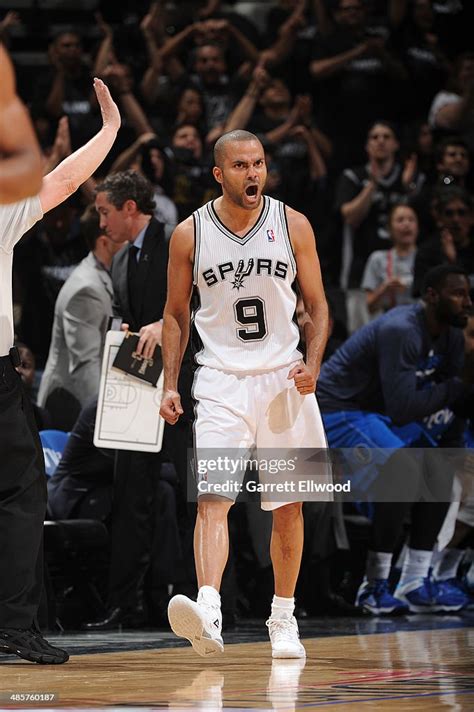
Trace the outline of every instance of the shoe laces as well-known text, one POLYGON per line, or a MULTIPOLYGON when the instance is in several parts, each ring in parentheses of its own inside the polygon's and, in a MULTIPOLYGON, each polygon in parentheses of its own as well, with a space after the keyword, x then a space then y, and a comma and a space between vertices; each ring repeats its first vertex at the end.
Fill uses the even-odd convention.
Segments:
POLYGON ((213 622, 217 619, 217 620, 221 621, 221 610, 219 605, 203 598, 198 601, 199 607, 203 608, 210 621, 213 622))
POLYGON ((272 641, 277 642, 281 640, 285 640, 299 638, 298 631, 294 617, 287 619, 279 619, 269 618, 266 622, 272 641))

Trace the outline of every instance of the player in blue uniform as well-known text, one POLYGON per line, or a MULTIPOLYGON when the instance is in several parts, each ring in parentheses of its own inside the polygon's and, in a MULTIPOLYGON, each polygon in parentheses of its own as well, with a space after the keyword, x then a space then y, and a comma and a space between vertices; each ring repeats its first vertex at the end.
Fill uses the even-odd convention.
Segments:
POLYGON ((466 324, 471 304, 468 275, 460 267, 444 265, 427 272, 421 303, 396 308, 362 328, 347 340, 322 367, 317 393, 330 448, 344 448, 346 466, 351 466, 351 454, 368 458, 382 479, 381 500, 374 504, 373 528, 364 581, 357 596, 357 604, 375 614, 402 611, 457 610, 466 603, 462 597, 451 597, 436 588, 429 579, 432 550, 449 505, 437 497, 431 502, 419 501, 420 474, 423 470, 429 487, 444 486, 444 492, 450 493, 452 473, 426 450, 422 466, 408 450, 407 446, 462 445, 449 436, 455 429, 454 412, 465 411, 473 397, 473 389, 465 386, 460 379, 464 347, 462 330, 466 324), (403 524, 409 512, 412 516, 409 545, 400 581, 394 595, 390 592, 388 581, 393 552, 402 533, 403 524))

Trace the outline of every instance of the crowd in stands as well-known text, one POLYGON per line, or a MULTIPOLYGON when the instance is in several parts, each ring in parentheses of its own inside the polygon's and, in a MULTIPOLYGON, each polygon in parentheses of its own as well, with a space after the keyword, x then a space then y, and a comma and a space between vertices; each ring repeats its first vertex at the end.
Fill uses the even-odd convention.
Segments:
MULTIPOLYGON (((38 6, 0 12, 0 33, 15 62, 19 90, 30 111, 43 153, 45 174, 97 132, 102 122, 91 82, 96 75, 107 84, 120 109, 122 125, 113 148, 95 176, 33 227, 16 248, 14 262, 15 331, 22 350, 24 374, 36 399, 31 368, 42 378, 36 408, 39 427, 72 431, 62 464, 50 481, 50 516, 55 519, 94 516, 111 525, 113 493, 113 457, 95 450, 92 442, 102 345, 117 290, 109 273, 116 253, 125 248, 127 236, 120 243, 102 230, 94 206, 97 191, 115 176, 137 172, 151 184, 154 218, 165 225, 165 241, 175 225, 220 192, 212 174, 214 142, 226 131, 245 128, 258 136, 265 148, 268 171, 267 193, 305 214, 314 228, 331 315, 331 334, 327 357, 348 337, 398 305, 416 305, 424 292, 424 279, 429 269, 442 265, 462 268, 474 289, 474 217, 472 156, 474 149, 474 53, 470 50, 466 0, 256 0, 252 3, 205 0, 110 3, 79 0, 61 11, 61 3, 39 11, 38 6), (58 365, 65 350, 70 361, 62 370, 58 365)), ((298 601, 308 613, 359 613, 352 605, 364 572, 364 554, 351 557, 371 513, 307 504, 307 543, 298 601)), ((156 593, 152 621, 161 620, 168 583, 187 591, 194 587, 191 548, 193 506, 187 503, 170 451, 155 464, 162 481, 156 492, 152 560, 162 564, 153 567, 146 585, 156 593), (163 525, 168 508, 176 509, 176 520, 163 525)), ((238 540, 224 581, 223 602, 228 615, 257 610, 248 603, 257 589, 270 592, 270 563, 265 548, 270 529, 265 514, 250 505, 233 511, 230 524, 238 540)), ((452 538, 447 580, 454 579, 461 560, 469 571, 468 551, 474 550, 472 502, 457 520, 452 538)), ((466 328, 466 360, 461 377, 472 386, 472 315, 466 328)), ((141 606, 135 602, 130 616, 117 622, 142 625, 141 606)), ((464 444, 472 443, 468 414, 463 413, 464 444)), ((184 428, 178 446, 185 450, 189 440, 184 428)))

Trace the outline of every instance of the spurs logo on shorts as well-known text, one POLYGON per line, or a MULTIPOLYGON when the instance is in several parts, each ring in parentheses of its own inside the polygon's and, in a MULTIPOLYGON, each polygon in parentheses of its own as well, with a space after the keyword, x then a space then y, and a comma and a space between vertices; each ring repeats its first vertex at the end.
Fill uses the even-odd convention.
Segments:
POLYGON ((278 368, 302 357, 297 349, 299 334, 295 320, 296 296, 294 288, 296 265, 288 232, 284 203, 263 195, 261 215, 252 229, 243 238, 234 234, 219 220, 211 201, 193 214, 195 229, 195 249, 194 282, 199 291, 200 305, 194 315, 194 323, 203 343, 203 349, 197 356, 197 363, 215 368, 236 371, 278 368))

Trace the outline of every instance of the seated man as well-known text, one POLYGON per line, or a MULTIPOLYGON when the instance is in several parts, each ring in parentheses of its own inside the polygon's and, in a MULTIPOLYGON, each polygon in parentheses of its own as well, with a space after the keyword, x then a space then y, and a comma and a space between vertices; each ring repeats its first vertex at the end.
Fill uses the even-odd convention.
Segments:
POLYGON ((447 265, 435 268, 426 275, 422 303, 395 308, 358 331, 323 365, 318 383, 318 396, 329 444, 333 448, 343 448, 346 459, 352 455, 370 458, 380 474, 383 489, 374 505, 373 528, 365 578, 357 598, 358 604, 373 613, 389 613, 409 607, 411 611, 459 609, 463 604, 427 583, 432 551, 448 507, 444 494, 450 492, 452 475, 424 450, 424 460, 421 466, 405 447, 414 443, 413 428, 396 428, 418 423, 417 432, 432 445, 439 439, 438 418, 430 417, 442 411, 442 422, 448 426, 454 419, 453 412, 472 406, 474 391, 463 384, 459 377, 463 359, 463 328, 466 324, 471 303, 468 278, 462 268, 447 265), (393 552, 400 538, 405 517, 411 511, 411 528, 409 546, 400 581, 394 597, 389 591, 388 582, 393 552), (444 486, 443 496, 420 502, 420 470, 427 469, 428 485, 444 486))
POLYGON ((52 519, 92 518, 104 521, 110 516, 113 484, 114 450, 99 450, 93 443, 97 404, 97 398, 94 398, 83 408, 71 432, 61 459, 53 475, 48 481, 48 516, 52 519))

